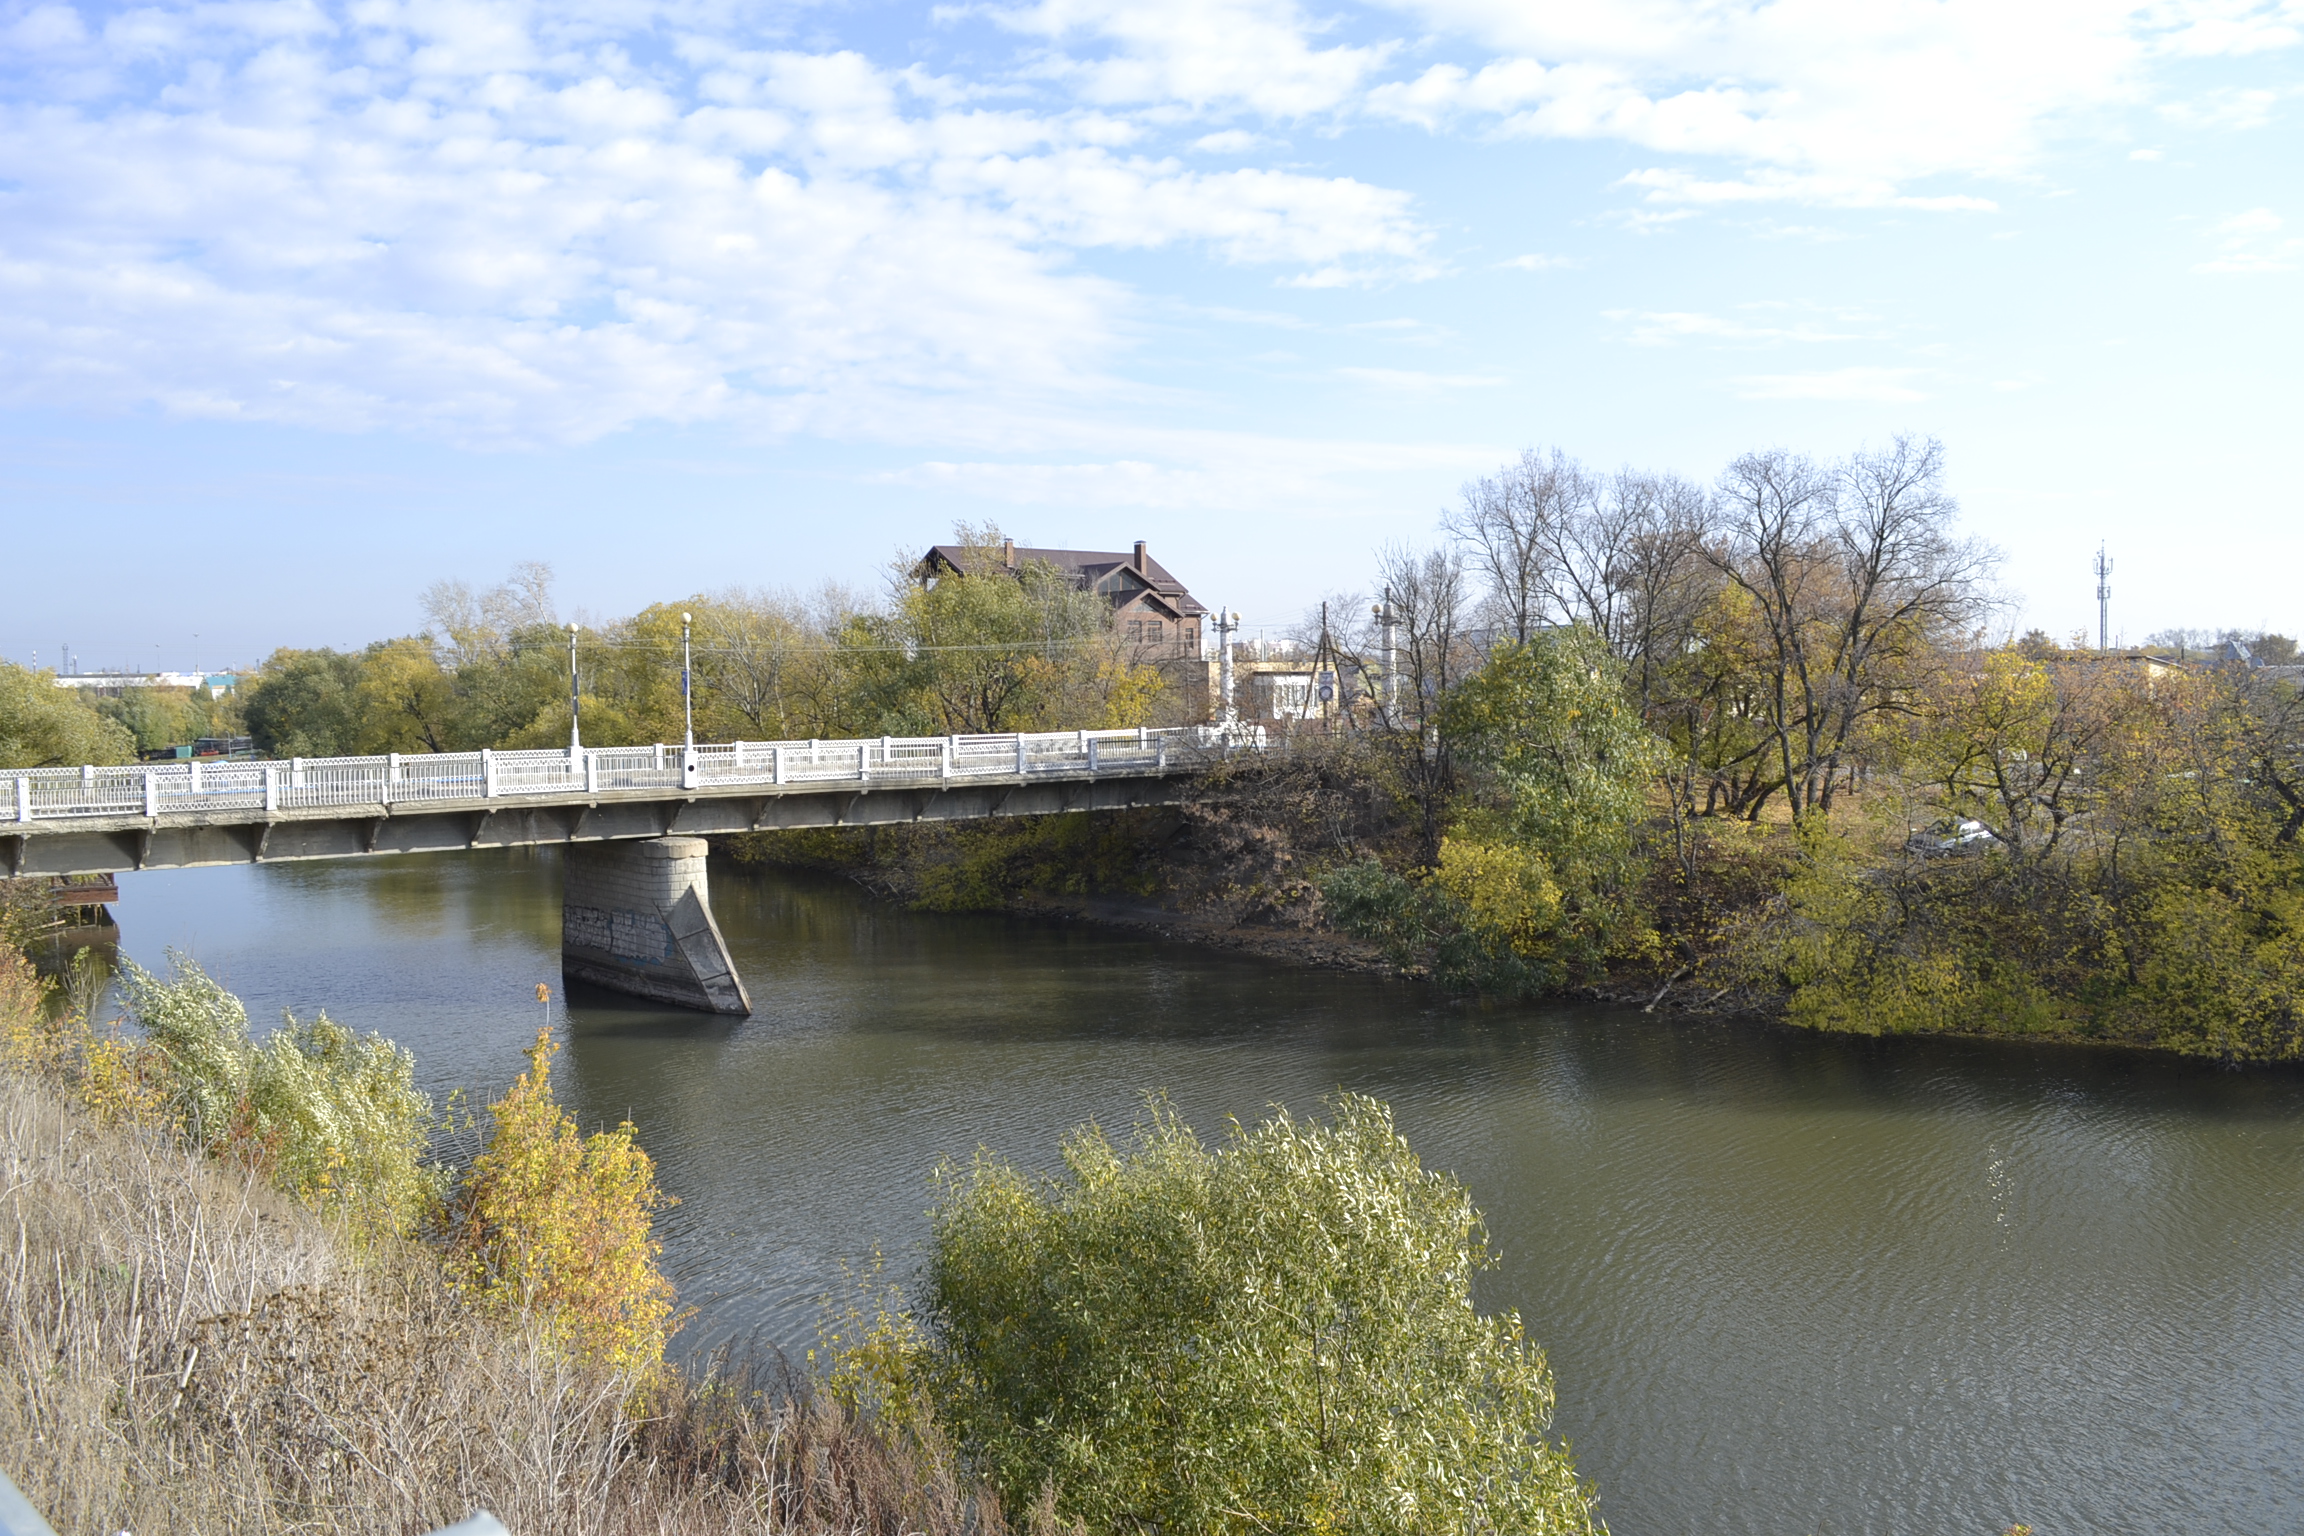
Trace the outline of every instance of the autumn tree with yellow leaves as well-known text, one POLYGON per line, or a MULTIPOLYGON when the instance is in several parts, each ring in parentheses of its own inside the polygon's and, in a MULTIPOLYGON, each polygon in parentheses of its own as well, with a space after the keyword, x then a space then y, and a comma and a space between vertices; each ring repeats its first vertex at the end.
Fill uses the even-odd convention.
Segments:
POLYGON ((550 1066, 559 1046, 546 1027, 526 1054, 530 1066, 490 1109, 494 1128, 449 1208, 445 1222, 450 1272, 484 1306, 537 1320, 554 1343, 574 1356, 642 1375, 659 1367, 676 1319, 673 1286, 660 1267, 661 1244, 654 1234, 654 1215, 674 1201, 656 1185, 653 1159, 641 1148, 631 1122, 585 1137, 553 1095, 550 1066))

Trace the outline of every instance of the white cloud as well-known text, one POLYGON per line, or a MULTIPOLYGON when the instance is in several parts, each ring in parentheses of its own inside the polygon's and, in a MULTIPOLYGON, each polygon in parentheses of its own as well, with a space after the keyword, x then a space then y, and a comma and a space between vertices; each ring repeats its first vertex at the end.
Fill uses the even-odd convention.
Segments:
POLYGON ((1989 212, 1998 206, 1993 200, 1969 194, 1912 195, 1899 192, 1896 182, 1883 177, 1800 175, 1764 169, 1736 179, 1708 179, 1684 170, 1652 168, 1629 173, 1617 184, 1642 189, 1651 203, 1697 207, 1787 201, 1807 204, 1852 207, 1892 207, 1941 212, 1989 212))
POLYGON ((1353 99, 1366 79, 1389 58, 1398 44, 1315 47, 1317 24, 1287 0, 1043 0, 1037 5, 988 13, 1009 30, 1047 39, 1053 48, 1041 65, 1045 73, 1073 84, 1086 100, 1113 105, 1153 104, 1198 109, 1244 109, 1282 120, 1330 113, 1353 99), (1063 44, 1084 42, 1102 50, 1091 58, 1062 52, 1063 44))
POLYGON ((2182 127, 2201 131, 2246 131, 2262 128, 2272 121, 2274 108, 2287 92, 2264 88, 2221 86, 2192 98, 2164 103, 2159 110, 2161 117, 2182 127))
POLYGON ((1157 432, 1136 435, 1138 452, 1120 456, 1041 462, 1002 460, 930 461, 873 478, 879 481, 1026 505, 1080 509, 1128 507, 1180 510, 1281 508, 1380 511, 1385 505, 1370 478, 1405 470, 1454 469, 1495 458, 1500 450, 1485 446, 1269 438, 1243 434, 1157 432))
POLYGON ((1876 367, 1852 367, 1820 372, 1739 376, 1728 381, 1740 399, 1773 401, 1800 400, 1903 403, 1920 401, 1929 397, 1910 383, 1919 370, 1876 367))
MULTIPOLYGON (((1722 5, 1696 0, 1591 0, 1579 5, 1530 5, 1521 0, 1399 0, 1437 31, 1495 51, 1480 64, 1443 63, 1370 90, 1371 111, 1435 129, 1459 124, 1501 136, 1615 139, 1665 154, 1723 159, 1750 168, 1742 175, 1701 174, 1676 166, 1644 168, 1626 179, 1654 200, 1701 204, 1770 201, 1941 209, 1988 208, 1987 198, 1926 188, 1929 179, 2024 176, 2060 134, 2087 130, 2098 115, 2154 100, 2157 62, 2170 56, 2236 55, 2295 45, 2300 11, 2291 0, 1892 0, 1860 5, 1798 0, 1722 5)), ((2260 121, 2270 93, 2232 88, 2174 110, 2227 127, 2260 121)))
POLYGON ((1510 383, 1509 378, 1492 375, 1444 374, 1387 368, 1346 366, 1334 369, 1336 376, 1354 382, 1394 391, 1413 393, 1431 393, 1454 389, 1500 387, 1510 383))
MULTIPOLYGON (((1831 329, 1809 320, 1779 326, 1697 312, 1662 312, 1606 310, 1603 317, 1627 326, 1627 339, 1637 346, 1666 346, 1690 339, 1742 344, 1823 343, 1878 339, 1878 332, 1848 329, 1845 319, 1831 329)), ((1783 306, 1751 306, 1772 311, 1783 306)))
POLYGON ((765 432, 918 433, 1006 445, 1116 389, 1108 367, 1134 321, 1128 290, 1071 264, 1080 249, 1192 247, 1219 261, 1302 270, 1307 282, 1362 281, 1426 266, 1409 196, 1347 177, 1254 167, 1210 172, 1124 149, 1142 129, 1099 110, 992 108, 928 76, 884 70, 853 51, 752 50, 693 33, 635 66, 619 18, 443 0, 360 0, 343 20, 303 4, 159 7, 116 17, 93 39, 50 12, 25 13, 14 34, 51 43, 107 83, 43 95, 38 81, 0 96, 0 398, 345 428, 410 427, 469 441, 583 439, 646 420, 727 420, 765 432))
POLYGON ((0 33, 9 48, 34 53, 69 48, 86 40, 86 30, 78 13, 71 6, 48 4, 29 8, 0 33))
POLYGON ((1541 253, 1526 253, 1496 263, 1501 268, 1536 272, 1574 268, 1582 263, 1576 258, 1541 253))
POLYGON ((2218 248, 2214 256, 2194 266, 2193 271, 2205 274, 2253 274, 2290 272, 2304 264, 2304 238, 2284 234, 2285 221, 2270 208, 2256 208, 2220 221, 2207 232, 2218 248))
MULTIPOLYGON (((1114 367, 1146 310, 1130 287, 1089 270, 1082 253, 1175 251, 1300 289, 1411 283, 1479 262, 1448 250, 1406 191, 1338 172, 1343 130, 1374 120, 1484 136, 1615 141, 1644 151, 1608 221, 1636 231, 1802 203, 1935 212, 1992 209, 1980 181, 2031 176, 2057 134, 2154 109, 2186 128, 2229 130, 2269 120, 2281 91, 2229 81, 2176 99, 2157 82, 2168 61, 2293 47, 2303 0, 1753 0, 1596 0, 1571 8, 1501 0, 1400 0, 1424 34, 1410 40, 1396 11, 1318 9, 1294 0, 1044 0, 948 13, 980 24, 950 69, 888 64, 798 27, 801 11, 736 14, 721 0, 344 0, 165 0, 106 12, 23 0, 0 12, 0 398, 362 428, 405 425, 476 441, 590 437, 645 420, 725 420, 763 431, 938 433, 1003 449, 1125 392, 1114 367)), ((1840 339, 1832 324, 1643 313, 1629 339, 1759 346, 1840 339)), ((2293 238, 2222 230, 2202 272, 2283 271, 2298 260, 2293 238)), ((1533 252, 1493 264, 1534 273, 1573 263, 1533 252)))
POLYGON ((1236 261, 1322 263, 1341 255, 1414 256, 1427 241, 1410 217, 1408 195, 1344 178, 1324 179, 1252 168, 1212 173, 1187 171, 1174 161, 1123 160, 1098 149, 1070 149, 1029 157, 994 156, 952 172, 1000 195, 1048 234, 1080 246, 1146 247, 1181 240, 1202 240, 1236 261))

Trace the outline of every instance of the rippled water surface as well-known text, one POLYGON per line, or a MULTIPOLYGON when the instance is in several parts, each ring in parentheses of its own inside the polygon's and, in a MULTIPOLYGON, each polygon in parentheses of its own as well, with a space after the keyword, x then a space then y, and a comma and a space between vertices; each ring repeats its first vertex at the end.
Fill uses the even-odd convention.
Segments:
MULTIPOLYGON (((2019 1519, 2041 1532, 2259 1533, 2304 1528, 2304 1079, 2129 1057, 1949 1043, 1846 1041, 1565 1008, 1466 1011, 1409 986, 1303 971, 1096 931, 993 917, 922 917, 875 906, 844 887, 714 870, 714 906, 759 1011, 734 1024, 578 997, 563 1093, 587 1123, 632 1115, 681 1204, 669 1217, 668 1262, 697 1316, 684 1345, 750 1332, 803 1348, 842 1266, 883 1245, 898 1271, 914 1261, 931 1167, 983 1144, 1036 1164, 1082 1119, 1124 1126, 1144 1089, 1163 1088, 1205 1133, 1278 1100, 1303 1111, 1341 1085, 1388 1099, 1416 1149, 1472 1187, 1502 1258, 1483 1299, 1519 1308, 1559 1378, 1559 1420, 1617 1533, 1997 1533, 2019 1519)), ((496 1091, 540 1021, 533 983, 557 980, 559 864, 548 851, 122 876, 127 951, 150 965, 171 944, 193 952, 264 1017, 319 1008, 412 1046, 427 1087, 496 1091)))

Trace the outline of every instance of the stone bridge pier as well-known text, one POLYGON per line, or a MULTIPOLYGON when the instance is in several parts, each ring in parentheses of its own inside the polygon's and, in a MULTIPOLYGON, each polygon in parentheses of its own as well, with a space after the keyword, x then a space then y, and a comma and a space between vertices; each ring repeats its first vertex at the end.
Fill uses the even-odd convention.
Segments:
POLYGON ((563 916, 563 975, 569 979, 679 1007, 723 1014, 746 1015, 751 1004, 709 907, 706 840, 673 836, 645 840, 571 844, 566 851, 563 916))

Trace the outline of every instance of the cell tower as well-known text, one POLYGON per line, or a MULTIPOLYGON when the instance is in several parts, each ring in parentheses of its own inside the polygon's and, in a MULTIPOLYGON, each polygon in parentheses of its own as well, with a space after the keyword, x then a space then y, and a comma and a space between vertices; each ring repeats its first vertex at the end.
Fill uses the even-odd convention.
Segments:
POLYGON ((2105 545, 2101 543, 2093 562, 2093 569, 2097 579, 2096 595, 2099 605, 2099 651, 2108 650, 2108 615, 2111 590, 2109 582, 2114 566, 2106 551, 2105 545))

